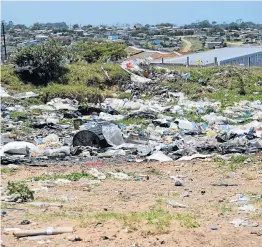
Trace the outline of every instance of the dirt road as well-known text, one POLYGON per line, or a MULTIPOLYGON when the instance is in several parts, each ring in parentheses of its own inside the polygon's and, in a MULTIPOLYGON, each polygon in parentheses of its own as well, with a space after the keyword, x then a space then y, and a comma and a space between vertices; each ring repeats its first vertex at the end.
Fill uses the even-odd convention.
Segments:
POLYGON ((16 227, 22 229, 33 229, 51 227, 74 226, 74 234, 80 237, 82 241, 72 242, 72 234, 63 234, 52 236, 25 239, 16 239, 10 232, 2 235, 3 242, 6 247, 43 246, 80 246, 139 246, 143 247, 152 246, 207 247, 219 247, 223 246, 232 247, 261 246, 262 238, 258 232, 262 225, 262 200, 261 196, 262 178, 261 157, 232 172, 232 167, 222 167, 212 160, 199 160, 187 162, 153 163, 138 163, 114 166, 103 166, 98 168, 102 173, 113 172, 122 172, 130 176, 130 180, 119 180, 108 177, 104 180, 99 180, 87 177, 81 177, 80 171, 88 171, 88 167, 79 165, 71 166, 54 166, 42 168, 22 167, 13 173, 2 172, 2 183, 4 187, 9 180, 18 181, 33 178, 41 181, 27 182, 29 188, 36 190, 34 201, 53 203, 62 203, 64 207, 38 207, 29 205, 25 203, 3 203, 2 210, 6 211, 6 215, 2 216, 2 231, 6 228, 16 227), (59 180, 55 183, 50 180, 45 180, 48 173, 49 179, 56 174, 66 174, 74 176, 77 181, 59 180), (260 225, 258 227, 246 226, 235 227, 231 222, 236 219, 247 220, 260 225), (182 203, 186 208, 168 206, 168 201, 182 203), (240 205, 252 205, 254 211, 241 211, 240 205), (240 198, 238 194, 246 195, 250 201, 233 201, 240 198), (31 222, 27 225, 19 225, 25 219, 31 222))
POLYGON ((187 46, 183 47, 184 48, 180 51, 183 52, 187 52, 191 51, 191 49, 192 43, 189 41, 183 38, 180 39, 187 44, 185 45, 187 46))

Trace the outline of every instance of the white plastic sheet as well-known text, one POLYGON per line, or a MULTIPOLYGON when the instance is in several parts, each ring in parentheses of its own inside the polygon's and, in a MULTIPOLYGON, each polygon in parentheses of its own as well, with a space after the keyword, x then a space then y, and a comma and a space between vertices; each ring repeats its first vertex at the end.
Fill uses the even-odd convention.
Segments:
POLYGON ((157 151, 155 152, 150 156, 147 157, 148 160, 158 160, 156 161, 164 162, 173 161, 173 159, 164 154, 164 153, 160 151, 157 151))
POLYGON ((102 132, 104 137, 109 145, 113 146, 117 146, 122 144, 124 143, 124 139, 123 139, 121 131, 118 127, 118 126, 112 123, 105 125, 102 126, 102 132))
POLYGON ((38 152, 38 151, 37 147, 33 144, 28 142, 20 141, 22 142, 16 141, 12 141, 14 142, 10 142, 3 146, 1 150, 0 151, 0 156, 4 156, 6 152, 7 153, 21 155, 27 155, 29 151, 30 152, 38 152))

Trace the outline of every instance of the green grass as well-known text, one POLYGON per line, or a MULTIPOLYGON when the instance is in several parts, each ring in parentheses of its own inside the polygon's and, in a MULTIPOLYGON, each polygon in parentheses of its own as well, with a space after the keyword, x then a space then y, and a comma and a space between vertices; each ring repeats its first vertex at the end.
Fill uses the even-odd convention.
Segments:
POLYGON ((6 167, 1 167, 1 174, 6 174, 10 176, 14 174, 14 170, 12 168, 6 167))
POLYGON ((185 110, 183 115, 181 115, 169 112, 166 112, 165 115, 170 116, 174 118, 184 118, 188 120, 189 121, 197 123, 206 122, 201 118, 206 114, 196 114, 196 113, 192 111, 193 112, 187 112, 185 110))
POLYGON ((248 166, 248 164, 244 164, 245 161, 249 159, 251 164, 253 164, 256 162, 256 158, 255 155, 232 155, 228 161, 226 161, 218 157, 217 156, 213 158, 213 160, 217 165, 218 163, 218 167, 226 171, 235 171, 246 166, 248 166))
POLYGON ((169 227, 172 221, 175 220, 179 222, 182 227, 191 228, 199 227, 200 225, 197 223, 195 215, 178 213, 172 213, 162 209, 156 209, 143 212, 119 213, 107 212, 103 213, 91 214, 76 216, 72 214, 67 213, 64 211, 58 213, 46 214, 29 214, 26 216, 30 219, 48 221, 55 218, 72 219, 80 221, 81 226, 84 227, 94 223, 105 223, 109 221, 117 221, 123 224, 123 226, 128 226, 132 227, 140 225, 145 225, 153 227, 155 233, 166 233, 169 231, 169 227))
POLYGON ((15 75, 14 70, 11 66, 1 66, 1 82, 3 87, 11 94, 29 91, 33 91, 40 94, 40 98, 35 98, 23 100, 22 103, 27 104, 41 104, 44 100, 49 100, 56 97, 71 98, 79 100, 81 102, 85 102, 86 97, 89 102, 98 102, 103 100, 107 96, 112 96, 112 92, 116 90, 119 85, 129 79, 130 75, 123 70, 118 64, 105 64, 97 62, 92 64, 80 63, 71 64, 67 66, 68 71, 64 77, 64 84, 61 84, 55 81, 47 86, 48 87, 40 86, 36 87, 29 83, 24 83, 15 75), (101 68, 101 65, 109 76, 111 80, 108 80, 101 68))
POLYGON ((120 92, 117 94, 117 98, 122 99, 126 99, 124 98, 130 99, 132 97, 132 93, 127 93, 129 92, 125 93, 127 92, 120 92))
POLYGON ((12 94, 13 93, 19 93, 27 91, 31 91, 36 89, 37 88, 30 84, 26 84, 21 81, 18 76, 15 75, 14 70, 12 67, 12 66, 1 65, 1 86, 5 88, 6 89, 8 93, 12 94))
POLYGON ((159 175, 157 176, 162 175, 163 175, 163 171, 162 173, 160 170, 153 168, 151 170, 150 168, 147 172, 147 174, 155 175, 159 175))
POLYGON ((69 85, 63 85, 57 84, 53 83, 55 84, 51 84, 42 90, 43 97, 47 97, 47 100, 51 100, 53 98, 59 97, 66 98, 75 99, 81 102, 85 102, 86 98, 89 102, 102 102, 105 96, 109 96, 110 94, 111 93, 106 90, 104 91, 98 88, 90 87, 81 84, 69 85))
POLYGON ((68 84, 73 85, 77 84, 86 85, 90 80, 94 80, 94 77, 97 84, 98 86, 102 87, 116 85, 129 79, 129 74, 122 69, 118 64, 111 64, 95 63, 91 64, 81 63, 76 63, 74 64, 70 64, 68 67, 69 71, 65 76, 68 83, 68 84), (108 81, 104 73, 101 68, 101 65, 105 71, 107 71, 108 74, 111 80, 112 81, 108 81))
POLYGON ((58 174, 60 173, 55 174, 47 175, 49 174, 44 174, 40 176, 31 178, 30 180, 39 181, 50 180, 63 179, 67 179, 71 181, 77 181, 82 178, 93 178, 92 176, 84 171, 80 172, 75 172, 67 174, 58 174))
POLYGON ((11 112, 10 115, 11 118, 14 119, 22 118, 26 117, 26 113, 24 112, 11 112))
POLYGON ((228 206, 224 205, 219 207, 219 211, 222 213, 232 212, 233 211, 233 207, 232 206, 228 206))
POLYGON ((227 106, 232 105, 236 102, 243 100, 262 100, 262 68, 242 68, 229 66, 229 67, 218 66, 216 67, 190 67, 174 66, 170 66, 169 69, 179 71, 185 73, 190 72, 192 77, 186 82, 185 80, 181 80, 175 83, 162 82, 162 85, 167 85, 171 89, 175 89, 183 92, 191 98, 196 99, 200 99, 206 97, 210 99, 215 100, 221 101, 222 106, 227 106), (202 85, 198 83, 199 79, 203 79, 206 83, 207 86, 211 87, 215 90, 211 92, 206 89, 207 87, 202 85), (240 78, 242 78, 246 95, 240 95, 241 82, 240 78), (225 74, 225 70, 229 72, 228 74, 225 74), (254 92, 258 92, 258 94, 253 94, 254 92))
POLYGON ((60 121, 59 119, 59 124, 73 124, 73 120, 69 119, 61 119, 60 121))
POLYGON ((51 199, 43 197, 38 197, 34 199, 38 200, 36 201, 51 203, 64 203, 67 201, 60 199, 51 199))
POLYGON ((144 120, 143 118, 130 118, 128 119, 119 120, 115 121, 115 122, 119 124, 121 123, 126 125, 135 124, 143 124, 144 120))

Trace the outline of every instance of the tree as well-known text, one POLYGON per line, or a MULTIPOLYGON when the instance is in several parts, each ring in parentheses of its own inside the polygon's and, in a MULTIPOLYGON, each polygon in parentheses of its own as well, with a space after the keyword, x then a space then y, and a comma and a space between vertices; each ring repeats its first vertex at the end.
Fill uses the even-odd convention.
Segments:
POLYGON ((51 39, 46 42, 42 44, 26 47, 19 49, 13 54, 11 59, 16 67, 15 72, 20 76, 22 80, 36 84, 46 84, 51 81, 59 79, 65 71, 64 66, 65 51, 58 40, 51 39))
POLYGON ((4 23, 5 25, 5 29, 8 30, 14 28, 14 23, 11 21, 7 22, 9 23, 4 23))
POLYGON ((78 24, 74 24, 73 27, 73 29, 78 29, 79 27, 79 25, 78 24))
POLYGON ((22 29, 23 30, 28 28, 23 24, 16 24, 14 27, 14 29, 22 29))
POLYGON ((212 24, 213 26, 217 24, 217 22, 216 21, 212 21, 212 24))
POLYGON ((116 43, 102 43, 84 42, 80 42, 70 48, 72 49, 70 60, 75 61, 85 61, 88 63, 92 63, 96 62, 100 60, 105 61, 110 58, 110 60, 115 61, 127 56, 125 49, 125 45, 120 44, 116 43))
POLYGON ((199 22, 198 25, 200 28, 207 28, 212 26, 209 22, 208 20, 206 20, 199 22))
POLYGON ((34 23, 31 29, 34 30, 40 30, 41 28, 41 24, 39 23, 34 23))

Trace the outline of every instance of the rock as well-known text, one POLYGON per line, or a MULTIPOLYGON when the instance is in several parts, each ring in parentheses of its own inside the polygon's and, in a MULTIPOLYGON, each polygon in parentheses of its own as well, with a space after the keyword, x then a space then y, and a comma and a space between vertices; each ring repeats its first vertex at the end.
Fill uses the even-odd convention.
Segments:
POLYGON ((174 182, 176 183, 173 185, 178 186, 183 186, 182 182, 178 180, 174 182))
POLYGON ((189 192, 188 191, 184 191, 182 195, 182 197, 189 197, 189 192))
POLYGON ((262 236, 262 230, 261 229, 257 231, 252 231, 249 233, 254 234, 258 236, 262 236))
POLYGON ((29 220, 24 220, 19 224, 22 225, 27 225, 31 223, 29 220))
POLYGON ((218 228, 215 226, 213 226, 209 229, 213 230, 217 230, 218 228))
POLYGON ((71 235, 67 237, 67 240, 74 242, 77 241, 81 241, 82 240, 79 236, 75 235, 71 235))

